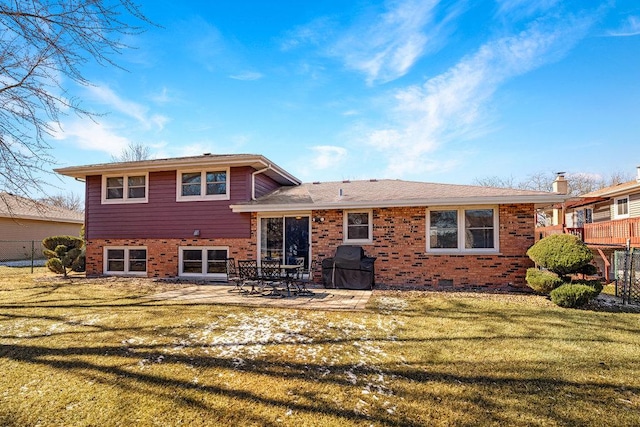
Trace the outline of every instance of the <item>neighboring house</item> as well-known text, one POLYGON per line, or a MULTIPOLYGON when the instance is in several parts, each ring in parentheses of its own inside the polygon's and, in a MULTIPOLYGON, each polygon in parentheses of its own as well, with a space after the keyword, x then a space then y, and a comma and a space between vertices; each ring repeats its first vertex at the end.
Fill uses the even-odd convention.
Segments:
MULTIPOLYGON (((451 288, 493 288, 524 287, 525 270, 532 265, 525 252, 534 242, 535 208, 561 202, 565 196, 556 193, 390 180, 303 183, 262 155, 204 155, 193 157, 69 167, 56 170, 61 174, 86 180, 86 207, 87 275, 118 274, 141 275, 149 277, 173 277, 224 278, 224 258, 253 259, 275 258, 287 262, 294 257, 304 257, 306 263, 333 256, 337 247, 344 244, 361 245, 368 256, 375 256, 375 279, 378 284, 416 287, 451 288)), ((320 279, 320 265, 316 263, 315 280, 320 279)))
POLYGON ((42 257, 41 241, 46 237, 58 235, 66 235, 79 236, 84 220, 84 214, 79 212, 69 210, 42 203, 5 192, 0 192, 0 256, 3 261, 29 259, 32 251, 31 242, 35 241, 33 247, 36 257, 42 257))
POLYGON ((597 257, 596 262, 608 279, 609 267, 612 262, 612 253, 616 250, 623 249, 628 245, 632 247, 640 247, 640 167, 637 167, 637 179, 631 181, 608 187, 573 198, 556 207, 556 211, 563 212, 554 223, 546 227, 539 227, 536 232, 539 239, 551 234, 568 233, 578 236, 590 247, 597 257))

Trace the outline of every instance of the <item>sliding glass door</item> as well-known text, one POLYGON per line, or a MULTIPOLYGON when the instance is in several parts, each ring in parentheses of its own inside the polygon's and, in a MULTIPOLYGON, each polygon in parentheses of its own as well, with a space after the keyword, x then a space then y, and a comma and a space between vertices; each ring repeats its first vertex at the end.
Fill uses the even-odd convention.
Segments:
POLYGON ((309 265, 309 234, 310 216, 285 216, 263 217, 260 220, 260 259, 273 259, 281 261, 284 264, 295 264, 297 258, 303 258, 305 267, 309 265))

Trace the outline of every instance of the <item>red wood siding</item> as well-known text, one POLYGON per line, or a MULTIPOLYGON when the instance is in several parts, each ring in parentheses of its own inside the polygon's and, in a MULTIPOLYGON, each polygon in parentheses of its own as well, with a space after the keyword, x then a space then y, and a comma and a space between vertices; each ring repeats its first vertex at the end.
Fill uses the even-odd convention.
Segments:
POLYGON ((270 178, 263 174, 257 174, 255 177, 255 197, 257 198, 265 195, 275 190, 281 186, 276 182, 270 178))
POLYGON ((250 176, 253 168, 230 168, 230 200, 210 201, 176 202, 176 171, 153 172, 149 174, 149 186, 148 203, 101 204, 101 175, 87 177, 86 232, 86 239, 106 239, 165 238, 192 239, 194 230, 200 230, 200 238, 247 238, 251 235, 250 224, 250 214, 232 213, 229 204, 250 200, 251 186, 250 176))

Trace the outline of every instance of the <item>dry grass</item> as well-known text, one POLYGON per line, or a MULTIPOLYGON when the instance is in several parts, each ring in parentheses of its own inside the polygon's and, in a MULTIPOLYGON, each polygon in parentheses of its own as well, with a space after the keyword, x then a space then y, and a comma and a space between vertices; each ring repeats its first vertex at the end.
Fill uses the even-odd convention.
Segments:
POLYGON ((0 426, 69 426, 282 425, 286 426, 455 425, 598 425, 629 426, 640 425, 640 314, 560 309, 541 297, 455 293, 375 292, 366 312, 329 312, 156 302, 144 297, 150 293, 178 286, 143 280, 62 280, 40 269, 32 276, 27 269, 0 268, 0 426))

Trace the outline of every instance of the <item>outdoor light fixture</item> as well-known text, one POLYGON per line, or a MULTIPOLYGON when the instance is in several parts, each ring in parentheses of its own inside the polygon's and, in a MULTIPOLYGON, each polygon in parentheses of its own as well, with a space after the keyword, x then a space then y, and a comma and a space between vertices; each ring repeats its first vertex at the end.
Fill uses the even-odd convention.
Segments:
POLYGON ((313 222, 324 222, 325 220, 325 218, 323 217, 314 217, 313 220, 313 222))
POLYGON ((200 231, 201 230, 198 229, 194 230, 193 235, 195 237, 199 237, 200 235, 200 231))

